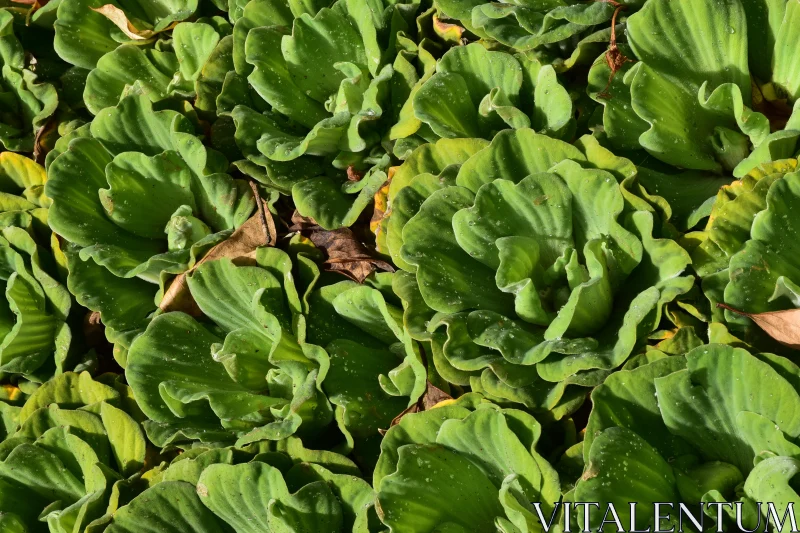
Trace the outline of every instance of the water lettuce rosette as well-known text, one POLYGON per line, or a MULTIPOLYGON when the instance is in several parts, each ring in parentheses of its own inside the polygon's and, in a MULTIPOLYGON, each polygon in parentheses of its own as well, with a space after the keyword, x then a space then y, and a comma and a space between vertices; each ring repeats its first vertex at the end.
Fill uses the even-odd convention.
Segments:
POLYGON ((151 321, 145 332, 134 341, 128 353, 126 376, 144 413, 151 419, 144 424, 151 440, 161 446, 194 441, 235 443, 240 446, 261 440, 279 440, 295 434, 311 441, 328 431, 335 418, 339 428, 341 445, 359 455, 379 434, 399 412, 415 402, 425 389, 425 370, 401 323, 402 310, 388 303, 379 289, 349 281, 317 284, 319 272, 314 263, 301 259, 297 269, 284 251, 267 247, 256 250, 255 264, 236 265, 229 258, 205 262, 187 275, 187 286, 202 316, 196 318, 179 311, 162 314, 151 321))
POLYGON ((608 43, 613 16, 618 7, 622 12, 617 21, 621 22, 624 15, 628 15, 643 4, 643 0, 623 0, 619 2, 600 0, 594 2, 525 0, 504 0, 500 2, 488 2, 484 0, 438 0, 436 3, 444 20, 452 19, 478 37, 493 40, 517 50, 527 52, 535 51, 538 56, 557 65, 572 66, 584 52, 583 47, 588 44, 594 49, 608 43))
POLYGON ((57 264, 59 253, 57 243, 51 248, 51 233, 47 225, 49 199, 43 194, 46 178, 45 170, 31 159, 12 152, 2 152, 0 156, 0 250, 2 254, 2 279, 5 287, 0 324, 0 377, 20 376, 40 383, 55 374, 71 369, 72 330, 67 322, 72 306, 72 298, 67 289, 60 281, 57 264))
MULTIPOLYGON (((599 502, 601 510, 613 503, 625 528, 631 523, 629 502, 636 502, 636 529, 643 529, 652 524, 655 502, 672 503, 675 510, 681 502, 700 520, 699 503, 742 502, 741 525, 750 531, 766 523, 768 508, 765 502, 772 502, 781 518, 789 501, 797 501, 798 496, 790 481, 798 470, 799 401, 800 369, 788 359, 769 354, 752 355, 745 350, 725 345, 711 344, 695 348, 684 356, 666 357, 637 368, 615 373, 592 393, 593 408, 582 449, 586 466, 571 498, 576 502, 599 502), (756 502, 763 502, 760 518, 756 502)), ((731 505, 723 513, 723 528, 734 528, 736 513, 731 505)), ((717 514, 714 507, 707 507, 706 525, 714 522, 717 514)), ((594 530, 599 524, 602 513, 596 513, 595 519, 587 526, 594 530)), ((677 522, 677 511, 671 518, 677 522)))
POLYGON ((760 165, 736 182, 720 189, 714 202, 709 222, 704 230, 693 235, 700 243, 693 253, 695 268, 702 278, 703 289, 712 306, 715 318, 740 331, 749 329, 750 319, 736 313, 718 308, 716 304, 724 304, 742 312, 753 314, 794 309, 800 305, 800 284, 793 248, 797 229, 793 214, 800 197, 800 174, 797 170, 797 159, 787 159, 760 165))
POLYGON ((530 414, 514 409, 502 409, 491 403, 483 401, 473 393, 423 412, 407 415, 386 433, 381 446, 381 455, 373 475, 373 486, 377 494, 376 508, 381 521, 393 531, 415 533, 434 531, 471 532, 531 532, 542 530, 532 502, 541 503, 541 512, 549 518, 561 496, 558 473, 536 450, 543 429, 530 414))
POLYGON ((641 10, 627 18, 627 46, 620 49, 632 60, 621 64, 609 87, 610 67, 600 58, 589 74, 589 91, 596 100, 604 104, 603 129, 612 146, 627 149, 643 149, 659 160, 681 168, 731 173, 739 178, 760 163, 793 156, 797 152, 798 116, 791 111, 800 93, 800 78, 794 46, 797 40, 800 11, 797 2, 772 2, 764 5, 746 0, 698 4, 689 0, 653 0, 645 3, 641 10))
POLYGON ((328 451, 308 450, 298 439, 291 438, 280 441, 263 441, 241 448, 194 448, 180 455, 169 464, 157 468, 145 475, 149 487, 116 511, 106 531, 113 533, 156 531, 175 533, 190 531, 217 533, 235 531, 239 533, 271 533, 294 531, 337 533, 374 531, 379 525, 373 509, 374 494, 369 484, 361 478, 358 468, 347 457, 328 451))
POLYGON ((15 34, 14 22, 15 18, 11 12, 5 9, 0 9, 0 149, 18 152, 32 152, 34 148, 34 139, 37 132, 55 111, 58 105, 58 94, 55 87, 48 83, 37 83, 37 76, 29 67, 25 50, 15 34))
POLYGON ((569 93, 560 83, 553 67, 521 54, 515 55, 502 51, 491 51, 478 42, 463 46, 453 47, 436 62, 435 72, 419 84, 409 102, 417 121, 395 126, 392 131, 392 138, 414 133, 432 141, 438 138, 481 138, 492 139, 500 130, 530 128, 557 138, 571 139, 575 130, 573 103, 569 93))
POLYGON ((0 522, 7 531, 24 531, 79 532, 100 530, 116 509, 120 498, 137 479, 146 462, 147 444, 139 422, 142 416, 131 397, 129 388, 110 373, 94 379, 86 372, 78 374, 66 372, 45 383, 29 396, 23 405, 6 407, 3 417, 6 424, 6 434, 0 445, 0 522))
POLYGON ((690 261, 688 253, 672 240, 653 236, 654 214, 633 207, 613 173, 622 160, 596 146, 584 153, 575 146, 524 129, 500 132, 490 144, 479 139, 445 140, 419 148, 394 174, 389 191, 389 212, 382 222, 386 250, 400 269, 394 289, 406 303, 405 322, 413 337, 430 340, 437 369, 448 382, 468 386, 497 401, 519 403, 538 411, 552 411, 552 416, 563 417, 582 403, 586 386, 594 386, 629 357, 659 325, 663 305, 692 288, 694 278, 682 275, 690 261))
POLYGON ((198 0, 163 0, 150 1, 128 0, 117 2, 101 0, 61 0, 51 3, 50 10, 56 7, 55 34, 53 45, 57 53, 64 61, 84 69, 94 69, 103 56, 124 44, 148 45, 163 32, 172 29, 175 24, 192 16, 198 8, 198 0))
POLYGON ((50 226, 68 243, 63 248, 69 259, 69 286, 79 303, 100 314, 104 324, 119 334, 140 331, 155 308, 154 300, 167 276, 184 272, 210 247, 227 237, 248 219, 255 206, 252 191, 244 180, 236 180, 227 174, 228 162, 220 153, 204 146, 195 133, 195 126, 183 115, 172 110, 153 111, 151 102, 145 96, 128 96, 118 106, 105 109, 87 126, 68 140, 68 145, 50 164, 46 193, 52 200, 49 216, 50 226))
POLYGON ((421 78, 429 74, 435 59, 414 38, 417 31, 415 20, 421 5, 416 2, 341 0, 328 7, 315 2, 299 3, 256 1, 248 3, 234 27, 232 58, 235 70, 226 77, 218 103, 224 103, 235 97, 236 106, 228 111, 236 124, 236 142, 247 160, 238 167, 260 181, 286 194, 290 192, 301 214, 312 217, 325 229, 352 225, 386 179, 385 170, 389 162, 389 130, 409 113, 403 106, 421 78))
POLYGON ((83 91, 83 101, 87 109, 95 115, 105 108, 116 106, 121 98, 128 94, 141 94, 162 107, 170 105, 178 108, 180 100, 190 100, 197 96, 198 86, 204 83, 203 69, 214 53, 224 30, 210 20, 206 22, 182 22, 172 29, 170 42, 159 41, 156 46, 146 47, 136 43, 120 45, 99 58, 95 67, 88 73, 83 91))

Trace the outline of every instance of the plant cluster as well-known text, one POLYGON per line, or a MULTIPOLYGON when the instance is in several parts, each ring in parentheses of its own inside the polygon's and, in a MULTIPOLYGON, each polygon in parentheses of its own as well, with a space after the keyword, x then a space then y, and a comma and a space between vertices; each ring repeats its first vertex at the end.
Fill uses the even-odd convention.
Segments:
POLYGON ((800 0, 0 0, 0 279, 6 290, 0 304, 0 531, 12 533, 534 533, 546 531, 662 528, 678 525, 676 513, 657 523, 658 505, 728 504, 723 513, 707 509, 698 531, 764 531, 770 501, 782 516, 791 503, 800 510, 800 110, 800 0), (580 512, 586 503, 617 509, 614 516, 580 512))

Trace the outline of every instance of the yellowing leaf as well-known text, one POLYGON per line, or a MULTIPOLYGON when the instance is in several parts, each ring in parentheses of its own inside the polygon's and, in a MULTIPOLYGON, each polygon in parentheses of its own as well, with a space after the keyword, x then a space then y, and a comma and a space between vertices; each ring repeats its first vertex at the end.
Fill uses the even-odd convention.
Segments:
MULTIPOLYGON (((159 32, 146 29, 142 30, 137 29, 128 19, 124 11, 113 4, 107 4, 97 8, 90 8, 94 11, 101 14, 107 18, 113 23, 127 36, 133 40, 146 40, 151 38, 159 32)), ((174 23, 163 30, 163 31, 173 28, 174 23)))

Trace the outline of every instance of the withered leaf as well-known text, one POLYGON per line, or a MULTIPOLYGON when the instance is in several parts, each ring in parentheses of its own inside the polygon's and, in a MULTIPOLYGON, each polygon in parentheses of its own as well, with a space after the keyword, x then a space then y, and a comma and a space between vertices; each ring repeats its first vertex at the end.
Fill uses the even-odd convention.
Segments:
POLYGON ((350 228, 342 228, 334 230, 326 230, 317 225, 313 219, 301 216, 296 211, 292 218, 291 231, 297 231, 312 241, 315 246, 323 251, 326 255, 324 266, 326 270, 337 272, 359 283, 363 282, 365 278, 377 270, 394 272, 394 268, 387 262, 371 256, 367 247, 361 242, 350 228))
POLYGON ((389 213, 388 198, 389 190, 392 178, 398 167, 390 167, 388 173, 388 178, 387 180, 374 196, 374 207, 373 214, 370 221, 370 230, 378 237, 381 230, 381 224, 384 218, 389 213))
POLYGON ((465 30, 462 26, 455 24, 443 21, 435 14, 433 17, 433 28, 436 34, 446 42, 456 44, 460 44, 465 30))
MULTIPOLYGON (((112 4, 107 4, 97 8, 90 8, 94 11, 101 14, 107 18, 113 23, 127 36, 133 40, 146 40, 151 38, 158 33, 149 29, 141 30, 137 29, 128 19, 124 11, 118 7, 112 4)), ((173 24, 161 31, 165 31, 174 27, 175 23, 173 24)))
POLYGON ((269 234, 265 234, 261 211, 258 212, 245 222, 227 239, 221 242, 212 248, 189 270, 177 276, 172 282, 162 298, 159 308, 164 312, 175 311, 181 311, 193 316, 201 316, 202 312, 194 301, 188 288, 187 276, 202 264, 206 262, 222 258, 229 258, 240 264, 249 264, 254 262, 256 248, 270 244, 271 240, 269 234))
POLYGON ((58 123, 54 117, 50 117, 36 132, 34 140, 34 147, 33 152, 34 160, 41 165, 44 165, 47 153, 52 150, 58 136, 57 127, 58 123))
MULTIPOLYGON (((404 416, 411 413, 415 413, 430 410, 443 401, 454 399, 449 394, 435 386, 430 381, 426 381, 426 390, 416 403, 407 408, 395 417, 391 422, 390 427, 397 425, 404 416)), ((386 431, 381 432, 385 434, 386 431)))
POLYGON ((767 334, 780 343, 794 349, 800 349, 800 309, 793 309, 781 311, 758 313, 751 314, 734 308, 723 303, 718 303, 717 306, 749 318, 767 334))

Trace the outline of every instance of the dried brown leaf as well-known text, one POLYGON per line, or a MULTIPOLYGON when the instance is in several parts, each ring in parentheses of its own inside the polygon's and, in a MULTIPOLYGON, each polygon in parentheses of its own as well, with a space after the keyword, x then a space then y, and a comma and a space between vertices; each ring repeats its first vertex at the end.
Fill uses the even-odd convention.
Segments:
POLYGON ((599 2, 611 4, 615 9, 612 16, 611 25, 611 33, 609 47, 604 56, 605 61, 611 70, 607 84, 605 88, 597 94, 597 98, 607 99, 611 99, 611 94, 608 92, 615 76, 624 65, 629 62, 633 62, 633 60, 624 55, 618 48, 616 32, 617 17, 620 11, 628 8, 615 0, 595 0, 599 2))
POLYGON ((394 272, 394 268, 389 263, 371 256, 367 247, 361 242, 350 228, 342 228, 335 230, 326 230, 317 225, 314 220, 295 213, 292 217, 293 224, 290 230, 299 232, 312 241, 314 245, 326 254, 326 259, 324 266, 326 270, 337 272, 359 283, 363 282, 366 277, 378 270, 394 272))
MULTIPOLYGON (((34 141, 34 147, 33 152, 34 160, 41 165, 44 165, 46 156, 52 149, 58 135, 57 128, 58 122, 52 116, 44 125, 37 130, 34 141)), ((40 4, 34 4, 35 7, 40 4)))
POLYGON ((186 272, 180 274, 173 280, 161 301, 159 307, 163 312, 176 311, 181 311, 193 316, 201 316, 202 312, 194 301, 188 288, 187 276, 202 264, 206 262, 223 258, 229 258, 238 264, 250 264, 255 261, 256 248, 270 244, 270 236, 264 232, 261 212, 254 215, 243 224, 227 239, 221 242, 209 250, 202 259, 186 272))
POLYGON ((722 303, 718 303, 717 306, 723 308, 740 315, 748 317, 766 333, 775 340, 784 345, 794 349, 800 349, 800 309, 792 309, 783 311, 779 311, 750 314, 722 303))
MULTIPOLYGON (((158 33, 148 29, 142 30, 137 29, 128 19, 124 11, 118 7, 112 4, 107 4, 97 8, 90 8, 94 11, 101 14, 107 18, 113 23, 127 36, 133 40, 146 40, 151 38, 158 33)), ((172 28, 176 24, 173 24, 161 31, 165 31, 172 28)))

